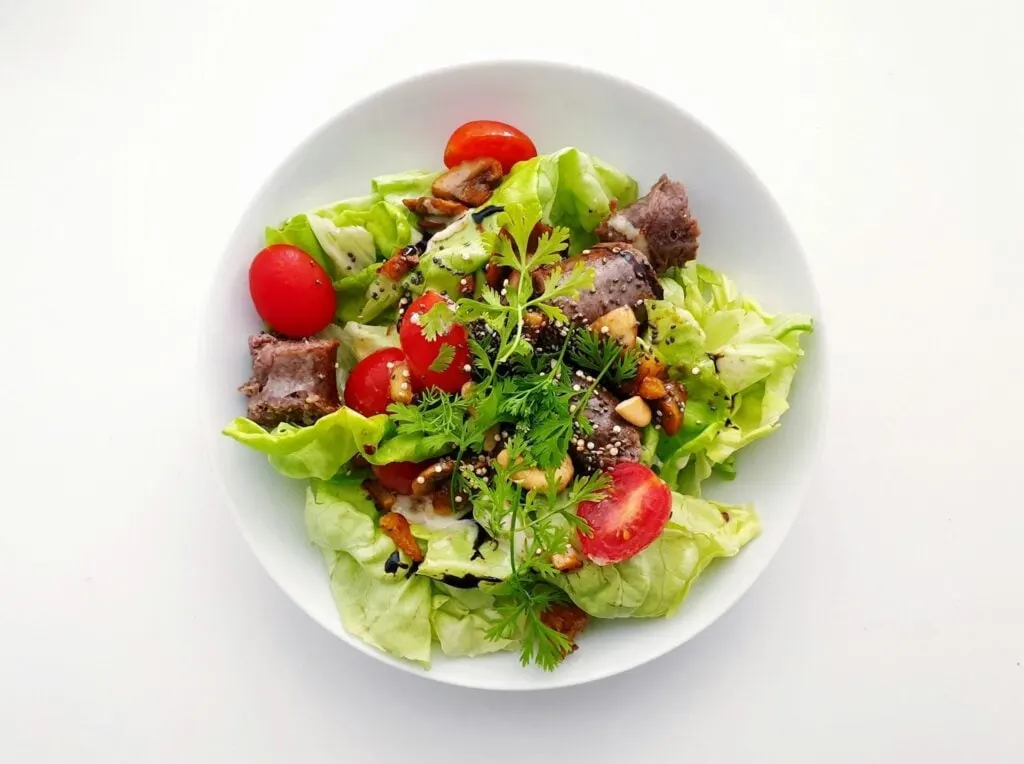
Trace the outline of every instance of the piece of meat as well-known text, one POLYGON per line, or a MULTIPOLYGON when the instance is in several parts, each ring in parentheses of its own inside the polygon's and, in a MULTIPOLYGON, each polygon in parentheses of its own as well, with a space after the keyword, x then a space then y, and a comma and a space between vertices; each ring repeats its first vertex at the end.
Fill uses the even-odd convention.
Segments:
POLYGON ((381 517, 379 522, 381 531, 393 541, 398 549, 416 562, 420 562, 424 559, 424 555, 416 539, 412 534, 408 520, 401 514, 391 511, 381 517))
POLYGON ((576 298, 563 297, 552 300, 551 304, 561 309, 573 323, 588 325, 616 308, 628 306, 634 309, 641 307, 645 300, 662 298, 663 291, 656 274, 645 256, 628 244, 605 243, 596 245, 576 256, 568 258, 555 265, 536 269, 532 275, 535 292, 540 292, 555 268, 560 267, 565 279, 570 271, 580 263, 595 270, 594 289, 581 292, 576 298))
POLYGON ((380 512, 385 513, 390 512, 394 507, 397 501, 397 497, 395 493, 386 487, 377 479, 369 479, 363 481, 361 485, 365 491, 369 494, 375 506, 380 512))
POLYGON ((626 208, 614 212, 594 231, 602 241, 630 243, 646 255, 657 272, 661 273, 674 266, 681 266, 696 257, 700 230, 697 220, 691 216, 686 191, 681 183, 669 180, 668 175, 662 175, 647 194, 626 208))
POLYGON ((396 250, 380 267, 379 273, 393 281, 398 282, 407 275, 419 262, 419 257, 423 250, 414 244, 396 250))
POLYGON ((592 428, 592 433, 585 434, 578 425, 574 425, 573 442, 569 452, 579 473, 588 474, 607 469, 621 461, 638 462, 642 450, 640 429, 623 418, 614 410, 620 401, 611 393, 602 387, 597 387, 589 398, 583 415, 592 428))
POLYGON ((471 207, 478 207, 486 203, 495 188, 500 184, 503 174, 501 165, 496 159, 482 157, 463 162, 440 175, 432 184, 432 194, 440 199, 463 203, 471 207))
POLYGON ((445 199, 424 196, 417 198, 403 199, 403 204, 418 217, 434 216, 452 218, 467 212, 468 208, 463 204, 445 199))
POLYGON ((247 414, 250 419, 270 429, 283 422, 301 425, 309 425, 340 407, 335 367, 339 342, 335 340, 308 339, 302 340, 282 340, 265 333, 250 337, 249 342, 253 371, 252 378, 239 389, 249 397, 247 414))
POLYGON ((566 636, 571 644, 570 652, 574 652, 578 648, 575 639, 588 623, 588 615, 573 603, 554 603, 541 613, 540 619, 546 626, 559 632, 566 636))

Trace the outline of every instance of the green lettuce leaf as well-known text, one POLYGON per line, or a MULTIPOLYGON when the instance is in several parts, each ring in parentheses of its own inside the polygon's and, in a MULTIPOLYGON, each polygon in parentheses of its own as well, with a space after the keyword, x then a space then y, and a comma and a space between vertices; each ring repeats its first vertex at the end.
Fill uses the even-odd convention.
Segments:
POLYGON ((323 417, 310 426, 303 427, 282 423, 269 432, 255 422, 243 417, 236 418, 223 430, 223 434, 267 455, 271 466, 290 478, 330 478, 365 446, 377 444, 385 432, 387 417, 383 415, 367 418, 344 406, 336 411, 323 417))
POLYGON ((443 652, 450 656, 476 656, 516 648, 515 640, 502 639, 490 640, 485 634, 500 617, 495 609, 493 597, 482 589, 460 589, 440 584, 435 584, 431 605, 431 622, 435 636, 443 652))
POLYGON ((388 574, 384 563, 395 550, 393 542, 378 529, 376 510, 355 478, 329 482, 313 481, 307 492, 305 520, 310 539, 322 549, 329 567, 332 591, 344 626, 349 632, 370 644, 395 656, 429 665, 432 635, 431 622, 431 583, 422 577, 388 574))
POLYGON ((760 533, 760 522, 750 507, 726 505, 673 492, 673 507, 671 519, 660 537, 649 547, 631 559, 614 565, 601 566, 587 560, 579 570, 554 580, 581 609, 596 617, 607 618, 668 616, 676 611, 703 570, 717 557, 731 557, 760 533))
POLYGON ((415 516, 408 516, 414 536, 426 542, 426 549, 417 573, 430 578, 441 579, 448 577, 461 578, 468 576, 484 579, 505 580, 511 572, 508 544, 488 541, 475 548, 475 543, 479 529, 475 522, 465 520, 453 521, 447 518, 434 518, 431 524, 418 523, 415 516))
POLYGON ((355 273, 334 281, 333 285, 336 293, 336 319, 342 322, 359 320, 363 316, 369 302, 368 291, 376 279, 380 264, 375 263, 355 273))
POLYGON ((265 242, 267 246, 278 244, 288 244, 300 248, 312 257, 333 278, 332 264, 316 238, 305 214, 293 216, 278 228, 270 227, 265 228, 265 242))
POLYGON ((393 205, 402 205, 403 200, 409 198, 416 198, 432 195, 431 187, 433 182, 441 173, 437 171, 423 170, 414 170, 406 172, 379 176, 371 180, 372 189, 374 193, 393 205))
POLYGON ((458 294, 460 280, 466 275, 477 271, 485 266, 492 254, 484 244, 484 231, 496 226, 496 216, 488 217, 482 227, 475 224, 468 214, 457 219, 450 225, 433 236, 421 258, 417 276, 408 280, 408 285, 417 294, 427 290, 437 291, 451 295, 458 294))
POLYGON ((336 278, 354 275, 376 262, 377 254, 374 237, 364 225, 349 225, 339 226, 330 219, 318 213, 312 212, 305 215, 308 223, 322 249, 333 266, 330 272, 336 278))

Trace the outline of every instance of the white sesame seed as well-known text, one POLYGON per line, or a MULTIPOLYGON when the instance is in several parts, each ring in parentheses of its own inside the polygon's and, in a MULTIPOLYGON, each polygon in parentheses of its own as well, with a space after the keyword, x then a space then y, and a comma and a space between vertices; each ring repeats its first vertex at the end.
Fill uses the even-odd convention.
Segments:
POLYGON ((469 261, 471 257, 469 253, 467 252, 468 253, 463 253, 462 256, 463 260, 468 261, 469 261))
POLYGON ((587 441, 586 446, 588 450, 592 450, 595 448, 595 444, 592 442, 588 442, 587 441))
POLYGON ((608 326, 602 326, 600 332, 605 335, 609 334, 610 330, 608 326))
POLYGON ((387 369, 391 370, 395 367, 395 362, 388 361, 386 365, 387 369))
POLYGON ((410 377, 410 372, 408 369, 404 369, 402 372, 403 377, 408 378, 410 377))
POLYGON ((700 368, 696 366, 694 366, 691 370, 691 374, 694 375, 698 375, 700 372, 700 368))
POLYGON ((409 388, 409 384, 406 382, 402 382, 400 386, 401 390, 406 390, 409 388))
POLYGON ((459 495, 458 494, 455 498, 455 502, 457 503, 461 503, 463 500, 463 496, 459 495))
POLYGON ((417 483, 422 484, 426 483, 425 482, 425 478, 422 476, 418 476, 416 479, 417 483))
POLYGON ((508 289, 502 288, 500 292, 501 295, 503 296, 507 295, 507 290, 508 289))
POLYGON ((463 370, 466 372, 470 372, 472 369, 471 365, 467 363, 463 366, 463 370))
POLYGON ((572 390, 576 392, 582 391, 581 390, 581 386, 578 384, 573 384, 572 386, 572 390))
POLYGON ((442 471, 442 467, 440 464, 434 466, 434 472, 440 474, 442 471))
POLYGON ((420 314, 415 312, 411 314, 410 319, 411 323, 415 325, 420 325, 420 314))
POLYGON ((612 429, 613 433, 617 433, 616 434, 620 433, 622 428, 618 425, 614 425, 612 429))
POLYGON ((570 406, 570 412, 574 414, 577 409, 577 406, 574 404, 570 406))
POLYGON ((612 456, 617 456, 619 452, 619 449, 615 447, 611 447, 609 450, 609 454, 612 456))

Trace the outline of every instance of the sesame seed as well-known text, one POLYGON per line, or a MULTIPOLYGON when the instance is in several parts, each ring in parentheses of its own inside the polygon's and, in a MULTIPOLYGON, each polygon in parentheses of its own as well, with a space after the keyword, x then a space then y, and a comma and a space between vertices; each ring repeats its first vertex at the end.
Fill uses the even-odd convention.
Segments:
POLYGON ((442 472, 442 468, 440 464, 434 466, 434 472, 439 474, 442 472))
POLYGON ((617 433, 616 434, 620 433, 622 428, 618 425, 614 425, 612 429, 613 433, 617 433))
POLYGON ((466 372, 470 372, 472 369, 471 365, 467 363, 463 366, 463 370, 466 372))
POLYGON ((410 372, 408 369, 404 369, 402 372, 403 377, 408 378, 410 377, 410 372))
POLYGON ((696 375, 698 375, 700 371, 699 367, 695 366, 691 369, 691 374, 696 375))
POLYGON ((418 476, 416 479, 417 483, 422 484, 426 483, 425 482, 425 478, 422 476, 418 476))
POLYGON ((420 314, 415 312, 411 314, 410 319, 411 323, 415 325, 420 325, 420 314))
POLYGON ((470 260, 470 255, 467 251, 467 253, 463 253, 462 256, 463 260, 468 261, 470 260))
POLYGON ((592 442, 588 442, 587 441, 586 446, 588 450, 592 450, 595 448, 595 444, 592 442))
POLYGON ((576 392, 582 391, 581 390, 581 386, 578 384, 573 384, 572 386, 572 390, 576 392))
POLYGON ((613 447, 609 449, 609 454, 612 456, 617 456, 619 452, 619 448, 613 447))
POLYGON ((410 385, 406 382, 402 382, 400 386, 400 389, 404 390, 408 390, 410 385))
POLYGON ((395 367, 395 362, 388 361, 386 365, 387 369, 391 370, 395 367))
POLYGON ((459 495, 458 494, 455 498, 455 502, 457 503, 461 503, 463 500, 463 496, 459 495))
POLYGON ((574 414, 577 409, 577 406, 574 404, 570 406, 570 412, 574 414))
POLYGON ((608 326, 602 326, 600 331, 602 332, 600 333, 605 335, 609 334, 610 330, 608 326))

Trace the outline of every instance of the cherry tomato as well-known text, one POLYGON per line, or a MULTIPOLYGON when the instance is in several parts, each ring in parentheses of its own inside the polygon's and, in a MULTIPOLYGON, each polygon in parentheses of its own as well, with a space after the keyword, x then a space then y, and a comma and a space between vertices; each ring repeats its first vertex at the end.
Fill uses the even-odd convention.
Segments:
POLYGON ((671 494, 667 485, 647 467, 637 463, 619 462, 609 472, 612 484, 606 498, 598 502, 580 502, 577 514, 590 525, 592 536, 579 533, 581 548, 585 555, 599 565, 613 564, 633 557, 652 543, 662 532, 671 515, 671 494))
MULTIPOLYGON (((365 416, 387 413, 387 407, 394 401, 391 390, 393 372, 402 373, 401 365, 407 363, 406 356, 400 348, 384 348, 371 354, 356 364, 349 375, 344 392, 345 405, 365 416)), ((410 376, 407 381, 414 393, 416 389, 415 379, 410 376)))
POLYGON ((294 338, 308 337, 325 328, 333 319, 335 312, 335 292, 328 274, 316 261, 300 248, 285 244, 276 244, 263 249, 252 261, 249 271, 249 287, 253 303, 260 317, 279 333, 294 338))
POLYGON ((430 462, 426 461, 421 463, 409 462, 397 462, 385 465, 372 466, 372 469, 376 477, 384 487, 394 492, 407 495, 411 494, 413 481, 429 466, 430 462))
POLYGON ((404 317, 400 330, 400 341, 413 374, 423 387, 435 387, 450 393, 458 392, 472 378, 469 369, 470 353, 465 327, 457 324, 450 327, 448 331, 429 341, 419 325, 419 317, 426 313, 432 306, 445 299, 436 292, 427 292, 410 305, 404 317), (437 360, 445 345, 452 347, 453 357, 443 370, 435 371, 430 368, 437 360))
POLYGON ((503 122, 488 120, 478 120, 465 123, 456 129, 449 139, 444 152, 444 162, 447 167, 451 168, 467 160, 482 157, 492 157, 501 163, 504 173, 508 173, 514 164, 534 157, 538 154, 535 145, 527 135, 518 129, 503 122))

